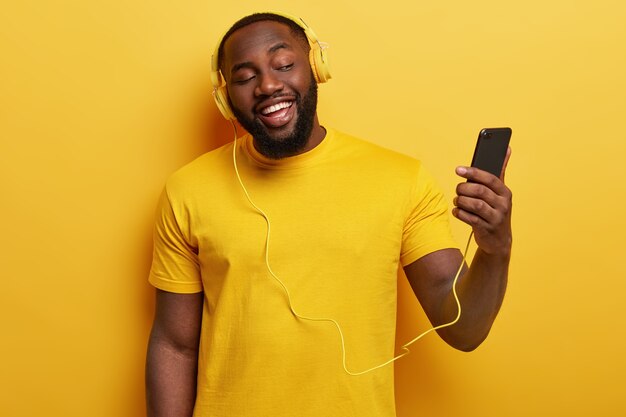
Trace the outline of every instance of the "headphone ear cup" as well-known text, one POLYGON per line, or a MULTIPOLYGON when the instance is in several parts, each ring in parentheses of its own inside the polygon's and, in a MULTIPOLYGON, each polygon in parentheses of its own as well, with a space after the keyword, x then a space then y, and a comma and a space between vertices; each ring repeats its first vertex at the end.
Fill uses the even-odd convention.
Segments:
POLYGON ((213 89, 213 95, 216 105, 223 116, 228 120, 235 120, 236 118, 230 106, 227 95, 226 88, 224 86, 213 89))
POLYGON ((235 117, 229 104, 225 81, 218 67, 218 61, 217 48, 211 58, 211 64, 210 79, 213 86, 213 98, 221 114, 228 120, 235 120, 235 117))
POLYGON ((309 59, 310 63, 315 79, 318 84, 327 82, 331 77, 330 71, 328 63, 328 58, 324 48, 320 46, 318 42, 311 43, 311 48, 309 54, 309 59))
POLYGON ((217 67, 217 63, 213 61, 212 69, 210 76, 213 87, 213 97, 215 101, 217 107, 223 116, 228 120, 234 120, 235 118, 229 103, 225 83, 221 73, 217 67))

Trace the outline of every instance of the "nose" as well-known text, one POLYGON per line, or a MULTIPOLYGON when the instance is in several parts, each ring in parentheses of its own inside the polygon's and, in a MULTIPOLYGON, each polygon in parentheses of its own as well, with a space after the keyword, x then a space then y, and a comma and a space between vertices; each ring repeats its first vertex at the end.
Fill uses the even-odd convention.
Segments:
POLYGON ((284 88, 282 81, 270 72, 266 72, 257 76, 257 84, 255 88, 255 96, 263 96, 265 95, 270 96, 284 88))

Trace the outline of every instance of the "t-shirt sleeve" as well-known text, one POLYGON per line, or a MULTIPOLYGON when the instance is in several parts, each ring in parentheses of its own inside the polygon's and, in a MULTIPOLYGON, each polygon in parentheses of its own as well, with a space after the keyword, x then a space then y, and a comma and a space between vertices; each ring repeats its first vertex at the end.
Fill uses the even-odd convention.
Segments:
POLYGON ((420 164, 411 197, 411 203, 409 209, 409 213, 404 225, 401 255, 400 260, 403 267, 408 265, 422 257, 438 250, 449 248, 457 248, 458 246, 452 235, 449 222, 448 208, 444 196, 429 173, 420 164))
POLYGON ((197 293, 203 290, 200 271, 197 248, 191 245, 189 236, 185 235, 184 231, 189 230, 188 219, 184 214, 177 214, 171 202, 166 189, 162 193, 157 208, 153 239, 154 239, 152 264, 149 276, 149 282, 154 286, 165 291, 177 293, 197 293))

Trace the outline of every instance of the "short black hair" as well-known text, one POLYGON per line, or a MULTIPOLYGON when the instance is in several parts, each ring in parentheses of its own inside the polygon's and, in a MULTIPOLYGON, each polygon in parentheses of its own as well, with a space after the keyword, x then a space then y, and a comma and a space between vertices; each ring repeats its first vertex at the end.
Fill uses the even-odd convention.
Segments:
POLYGON ((301 43, 307 53, 310 49, 310 44, 303 28, 292 20, 284 16, 272 13, 265 12, 263 13, 255 13, 242 18, 233 24, 223 37, 218 48, 218 68, 221 69, 223 63, 224 45, 228 38, 236 31, 244 27, 257 22, 266 21, 273 21, 281 23, 289 27, 290 31, 301 43))

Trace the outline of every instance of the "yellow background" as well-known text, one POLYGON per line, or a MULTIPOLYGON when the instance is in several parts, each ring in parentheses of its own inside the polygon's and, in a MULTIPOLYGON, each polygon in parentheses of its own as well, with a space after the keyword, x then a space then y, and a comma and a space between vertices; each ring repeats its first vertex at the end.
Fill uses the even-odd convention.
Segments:
MULTIPOLYGON (((321 122, 425 160, 451 201, 457 180, 453 168, 469 162, 479 128, 511 125, 513 154, 507 179, 514 193, 514 252, 507 298, 489 339, 472 354, 456 352, 432 335, 414 345, 413 353, 396 364, 398 416, 625 416, 626 276, 624 272, 626 115, 626 7, 621 1, 476 1, 428 2, 390 1, 372 4, 320 0, 316 2, 266 1, 263 6, 300 15, 329 43, 334 79, 319 89, 321 122)), ((3 280, 0 292, 0 416, 139 416, 143 414, 143 362, 153 305, 153 291, 146 282, 150 262, 152 217, 157 197, 167 175, 192 158, 229 140, 231 132, 210 101, 209 56, 215 40, 236 18, 258 9, 259 1, 93 1, 3 2, 0 18, 0 272, 3 280)), ((398 341, 405 342, 428 325, 406 283, 401 280, 398 341)), ((454 233, 462 244, 470 230, 455 220, 454 233)))

